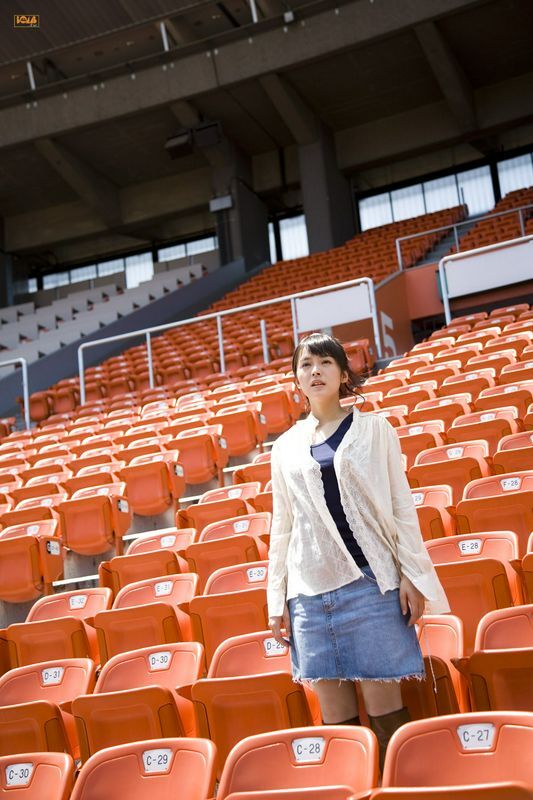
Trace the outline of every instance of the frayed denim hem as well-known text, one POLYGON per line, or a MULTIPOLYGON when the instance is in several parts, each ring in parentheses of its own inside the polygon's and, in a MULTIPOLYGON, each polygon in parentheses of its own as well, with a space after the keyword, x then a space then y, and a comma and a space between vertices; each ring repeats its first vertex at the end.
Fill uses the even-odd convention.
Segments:
POLYGON ((414 679, 422 682, 426 677, 426 672, 417 672, 400 676, 383 678, 375 677, 362 677, 358 676, 350 677, 340 677, 336 676, 332 677, 308 678, 303 678, 292 676, 293 682, 297 684, 308 685, 312 686, 314 684, 324 680, 343 682, 361 682, 363 681, 381 683, 398 683, 405 680, 414 679))

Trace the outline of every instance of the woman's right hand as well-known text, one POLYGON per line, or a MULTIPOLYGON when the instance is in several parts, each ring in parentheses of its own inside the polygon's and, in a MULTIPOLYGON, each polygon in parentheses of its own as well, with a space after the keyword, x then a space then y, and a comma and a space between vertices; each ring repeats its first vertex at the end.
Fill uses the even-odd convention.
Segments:
POLYGON ((284 647, 288 645, 288 641, 291 635, 290 617, 287 605, 285 605, 284 611, 282 616, 273 616, 269 618, 268 624, 274 638, 278 643, 284 647), (285 638, 282 634, 282 630, 284 630, 286 635, 285 638))

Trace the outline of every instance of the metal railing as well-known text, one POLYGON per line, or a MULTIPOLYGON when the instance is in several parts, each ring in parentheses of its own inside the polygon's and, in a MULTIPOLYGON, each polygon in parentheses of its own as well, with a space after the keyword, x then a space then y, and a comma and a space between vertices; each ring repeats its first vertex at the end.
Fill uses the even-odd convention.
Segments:
MULTIPOLYGON (((225 372, 225 362, 223 328, 223 317, 287 302, 291 304, 293 339, 296 347, 299 334, 296 311, 296 301, 301 298, 362 284, 367 284, 370 313, 378 358, 381 358, 382 350, 376 303, 374 281, 366 277, 346 281, 250 304, 177 321, 83 343, 78 348, 78 362, 80 389, 80 403, 85 404, 85 378, 84 351, 108 343, 126 340, 144 335, 146 340, 147 359, 150 389, 155 387, 152 349, 151 342, 153 334, 209 320, 216 320, 219 350, 220 372, 225 372)), ((268 344, 265 319, 259 320, 264 362, 269 364, 268 344)))
POLYGON ((502 211, 464 220, 458 222, 397 238, 395 242, 398 264, 400 270, 404 269, 401 247, 402 242, 419 238, 440 232, 453 230, 455 242, 456 252, 460 252, 460 242, 458 228, 460 227, 477 225, 477 223, 487 220, 493 220, 497 218, 514 214, 518 214, 521 234, 521 236, 525 236, 525 218, 524 211, 528 209, 533 209, 533 204, 528 204, 523 206, 505 211, 502 211))
POLYGON ((28 376, 27 360, 24 358, 16 358, 0 362, 0 367, 14 366, 20 363, 22 370, 23 405, 25 425, 26 429, 30 429, 29 399, 28 376))

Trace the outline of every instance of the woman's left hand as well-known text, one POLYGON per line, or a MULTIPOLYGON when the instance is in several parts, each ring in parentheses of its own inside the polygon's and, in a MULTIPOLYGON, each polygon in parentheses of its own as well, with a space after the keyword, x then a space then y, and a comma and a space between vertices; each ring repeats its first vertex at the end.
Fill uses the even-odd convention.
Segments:
POLYGON ((417 622, 424 612, 425 600, 424 596, 413 584, 407 577, 402 576, 399 589, 399 596, 402 614, 405 615, 410 612, 410 617, 408 623, 409 627, 413 625, 417 622))

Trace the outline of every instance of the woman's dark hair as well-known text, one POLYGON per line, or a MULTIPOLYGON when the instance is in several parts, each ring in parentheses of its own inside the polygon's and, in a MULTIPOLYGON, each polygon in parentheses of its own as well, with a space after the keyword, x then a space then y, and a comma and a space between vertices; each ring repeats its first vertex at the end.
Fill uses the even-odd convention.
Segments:
POLYGON ((360 395, 359 390, 363 383, 362 376, 358 375, 350 366, 346 352, 340 341, 336 338, 323 333, 313 333, 303 338, 294 351, 292 359, 292 369, 295 376, 302 351, 306 349, 313 355, 324 357, 329 356, 336 362, 342 372, 347 373, 347 381, 340 384, 339 397, 342 398, 352 396, 360 395))

